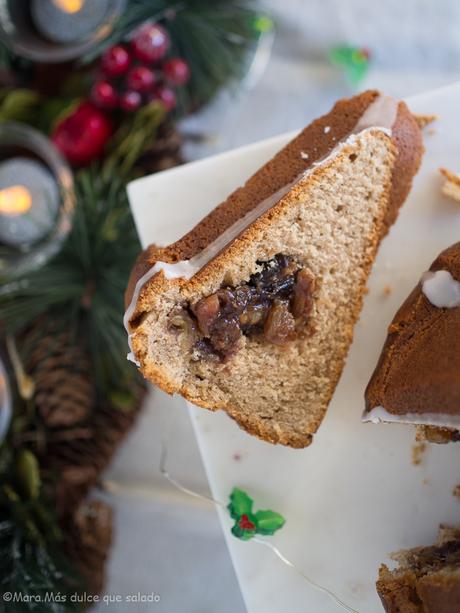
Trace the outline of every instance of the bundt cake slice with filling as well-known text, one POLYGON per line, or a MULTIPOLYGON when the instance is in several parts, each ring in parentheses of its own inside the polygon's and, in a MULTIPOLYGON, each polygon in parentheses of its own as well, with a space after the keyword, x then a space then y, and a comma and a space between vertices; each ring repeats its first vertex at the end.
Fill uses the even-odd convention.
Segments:
POLYGON ((454 613, 460 611, 460 527, 441 526, 437 542, 434 546, 421 547, 400 551, 392 556, 399 564, 395 570, 390 571, 386 565, 380 566, 377 590, 387 613, 454 613))
POLYGON ((311 124, 182 239, 167 248, 150 247, 142 254, 134 268, 126 296, 126 323, 133 357, 146 377, 169 393, 180 393, 194 404, 214 410, 223 409, 247 431, 273 443, 302 447, 309 445, 323 417, 342 370, 362 303, 366 282, 381 238, 395 219, 419 165, 423 147, 420 129, 405 104, 373 91, 337 103, 330 113, 311 124))

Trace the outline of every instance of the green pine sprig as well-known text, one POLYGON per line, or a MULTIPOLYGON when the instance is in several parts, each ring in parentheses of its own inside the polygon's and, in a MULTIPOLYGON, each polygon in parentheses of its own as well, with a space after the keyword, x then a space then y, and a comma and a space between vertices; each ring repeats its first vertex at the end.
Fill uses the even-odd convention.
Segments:
POLYGON ((219 88, 230 81, 239 79, 244 75, 248 65, 247 59, 270 20, 263 21, 252 0, 129 0, 126 11, 116 24, 111 36, 84 58, 86 62, 91 61, 107 47, 120 41, 128 39, 136 28, 146 21, 160 21, 170 33, 172 46, 171 53, 182 57, 190 64, 191 78, 186 87, 180 88, 179 95, 179 113, 195 108, 212 98, 219 88))
MULTIPOLYGON (((75 174, 76 206, 71 233, 59 253, 40 269, 2 285, 0 289, 0 322, 3 332, 18 336, 29 330, 18 348, 23 357, 39 338, 66 331, 71 339, 86 339, 89 346, 99 400, 120 411, 130 407, 132 383, 139 378, 136 369, 126 361, 127 341, 122 322, 124 308, 123 297, 130 271, 140 248, 127 200, 125 184, 135 173, 135 164, 154 139, 165 112, 153 104, 124 119, 109 146, 104 160, 75 174)), ((146 20, 160 21, 167 27, 172 39, 171 53, 185 58, 191 69, 191 81, 181 92, 179 115, 208 101, 222 85, 243 75, 247 67, 247 58, 267 24, 261 20, 249 0, 129 0, 127 10, 116 25, 113 35, 84 59, 82 69, 74 72, 75 78, 63 83, 55 97, 44 96, 33 89, 33 66, 12 54, 0 44, 0 72, 5 70, 7 88, 0 92, 0 121, 23 121, 49 134, 61 117, 69 113, 89 91, 87 80, 92 72, 91 62, 109 45, 128 39, 134 29, 146 20)), ((74 574, 63 554, 62 539, 58 524, 42 491, 39 466, 34 455, 19 441, 21 434, 30 430, 46 434, 45 427, 39 421, 32 400, 19 402, 8 439, 0 445, 0 590, 42 596, 47 593, 78 589, 74 574)), ((271 511, 252 512, 252 503, 247 519, 239 511, 244 495, 234 490, 232 506, 235 522, 234 535, 246 539, 256 533, 271 534, 284 524, 284 518, 271 511)), ((9 610, 63 613, 81 607, 68 600, 64 602, 14 604, 9 610)))
MULTIPOLYGON (((75 184, 77 205, 75 210, 72 230, 61 251, 45 266, 2 286, 0 290, 0 319, 6 333, 17 334, 42 316, 53 323, 56 330, 67 330, 73 338, 85 337, 89 343, 97 382, 101 395, 118 388, 128 378, 132 376, 132 367, 126 362, 127 344, 126 335, 122 322, 124 307, 124 294, 131 268, 140 249, 138 238, 128 206, 125 185, 121 176, 115 172, 109 177, 96 165, 77 173, 75 184)), ((43 335, 47 334, 46 325, 43 325, 43 335)))
POLYGON ((61 549, 62 535, 58 527, 57 521, 42 495, 38 463, 34 455, 28 449, 21 449, 5 462, 5 454, 11 455, 11 451, 3 447, 0 452, 1 459, 0 466, 0 590, 3 595, 7 592, 29 599, 25 602, 12 601, 5 605, 8 611, 20 612, 25 611, 65 613, 78 609, 67 596, 81 587, 80 581, 61 549), (63 602, 47 600, 47 594, 63 595, 63 602))
MULTIPOLYGON (((113 393, 117 398, 127 388, 136 371, 126 359, 128 349, 126 334, 122 322, 124 307, 124 294, 133 263, 141 249, 127 199, 126 184, 133 174, 136 161, 155 139, 156 131, 164 118, 164 109, 158 102, 144 107, 137 113, 124 119, 109 144, 105 159, 77 172, 75 176, 75 189, 76 203, 71 232, 60 252, 43 267, 7 283, 0 287, 0 318, 4 332, 15 335, 41 317, 52 323, 54 334, 65 330, 74 339, 85 338, 89 343, 98 389, 103 397, 113 393)), ((42 327, 43 335, 50 334, 45 322, 42 327)))

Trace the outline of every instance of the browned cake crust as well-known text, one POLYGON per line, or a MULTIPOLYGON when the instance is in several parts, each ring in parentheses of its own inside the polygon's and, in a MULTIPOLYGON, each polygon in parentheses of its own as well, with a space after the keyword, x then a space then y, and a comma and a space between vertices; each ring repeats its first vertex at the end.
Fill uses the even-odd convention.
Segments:
MULTIPOLYGON (((140 254, 131 274, 125 296, 125 306, 130 303, 137 282, 157 261, 174 262, 189 259, 201 251, 240 218, 264 200, 292 181, 301 173, 332 151, 338 142, 349 135, 367 108, 380 95, 377 90, 365 92, 350 99, 339 100, 330 112, 314 121, 248 180, 244 186, 239 188, 220 204, 186 235, 174 244, 161 249, 152 244, 140 254), (299 156, 299 150, 308 155, 307 161, 299 156), (330 127, 328 133, 324 132, 324 127, 330 127)), ((413 177, 418 169, 423 151, 422 136, 417 124, 404 102, 399 102, 397 118, 392 131, 392 138, 397 148, 397 158, 394 169, 390 203, 386 217, 384 235, 396 218, 400 207, 406 198, 411 186, 413 177)))
MULTIPOLYGON (((460 416, 460 308, 437 308, 423 294, 420 281, 398 311, 389 327, 388 336, 382 351, 379 361, 366 390, 366 412, 377 406, 383 406, 387 412, 397 415, 437 413, 447 416, 460 416)), ((440 254, 430 267, 431 271, 448 270, 456 280, 460 280, 460 242, 440 254)), ((445 428, 427 427, 422 430, 429 441, 441 443, 459 439, 458 432, 445 428)))
MULTIPOLYGON (((353 325, 360 312, 366 281, 374 259, 378 244, 396 218, 399 208, 406 197, 419 166, 423 150, 421 131, 404 103, 400 102, 392 129, 391 150, 387 161, 392 169, 375 223, 368 237, 369 245, 356 273, 359 277, 340 337, 340 348, 330 365, 328 378, 321 391, 321 410, 312 419, 308 429, 279 426, 273 420, 254 415, 215 396, 211 399, 185 385, 179 387, 174 379, 168 377, 166 371, 147 358, 148 333, 143 323, 155 299, 167 291, 170 284, 163 275, 155 275, 143 285, 129 320, 131 330, 137 331, 132 338, 134 352, 141 364, 141 370, 145 376, 169 393, 178 392, 196 404, 213 410, 224 408, 246 431, 268 441, 302 448, 310 443, 338 381, 353 334, 353 325)), ((350 134, 367 108, 380 94, 371 90, 349 100, 338 101, 330 113, 312 123, 225 201, 200 222, 193 230, 180 240, 166 248, 151 246, 140 256, 133 270, 126 294, 126 304, 130 305, 137 281, 158 261, 170 263, 189 259, 199 253, 239 219, 267 198, 293 181, 311 165, 326 156, 342 140, 350 134)), ((303 187, 294 186, 281 202, 259 218, 241 235, 198 273, 187 282, 187 294, 199 295, 204 285, 209 284, 223 266, 229 266, 238 258, 243 258, 255 237, 263 233, 269 235, 271 226, 300 200, 303 187)), ((312 181, 318 184, 327 174, 327 169, 318 168, 312 181)), ((381 132, 374 137, 388 146, 388 137, 381 132)))
POLYGON ((393 556, 400 563, 400 567, 391 572, 385 564, 381 566, 379 572, 379 578, 376 584, 378 594, 387 613, 455 613, 460 611, 460 533, 459 529, 442 525, 437 545, 429 547, 422 547, 399 552, 393 556))
POLYGON ((417 426, 417 433, 416 437, 418 441, 426 441, 431 443, 444 444, 451 442, 456 442, 460 441, 460 431, 452 429, 432 426, 417 426))

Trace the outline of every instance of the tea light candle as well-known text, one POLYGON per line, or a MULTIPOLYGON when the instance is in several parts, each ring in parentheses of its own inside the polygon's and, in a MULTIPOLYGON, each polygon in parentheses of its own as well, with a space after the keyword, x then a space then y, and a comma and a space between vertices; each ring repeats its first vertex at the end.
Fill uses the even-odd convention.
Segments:
POLYGON ((34 25, 41 34, 52 42, 61 43, 71 43, 88 38, 103 24, 109 12, 113 0, 31 0, 31 15, 34 25))
POLYGON ((54 226, 59 206, 60 195, 58 186, 53 176, 44 164, 32 159, 17 157, 0 163, 0 242, 6 245, 20 248, 27 247, 45 237, 54 226))

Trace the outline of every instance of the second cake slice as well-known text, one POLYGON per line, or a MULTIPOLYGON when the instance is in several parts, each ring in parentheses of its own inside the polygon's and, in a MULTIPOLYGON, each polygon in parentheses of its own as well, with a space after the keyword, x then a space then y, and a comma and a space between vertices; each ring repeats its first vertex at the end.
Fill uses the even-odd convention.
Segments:
POLYGON ((421 132, 405 104, 375 92, 368 92, 338 103, 329 114, 314 122, 181 240, 166 248, 149 247, 142 255, 134 268, 126 297, 127 307, 125 319, 133 355, 145 376, 169 393, 179 393, 194 403, 210 409, 223 409, 248 431, 268 441, 298 447, 308 445, 321 422, 340 375, 362 303, 366 283, 379 242, 396 217, 420 163, 422 151, 421 132))

